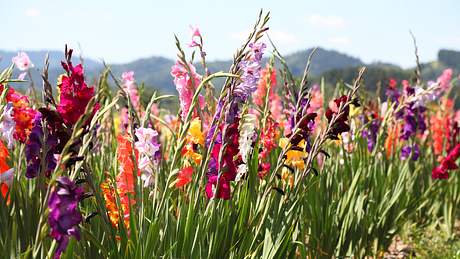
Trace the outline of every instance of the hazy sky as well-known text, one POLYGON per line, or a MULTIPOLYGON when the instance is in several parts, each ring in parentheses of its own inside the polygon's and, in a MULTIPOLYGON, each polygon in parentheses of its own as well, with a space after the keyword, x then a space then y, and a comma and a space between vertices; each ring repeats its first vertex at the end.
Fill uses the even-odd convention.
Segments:
POLYGON ((270 34, 283 54, 288 54, 294 51, 316 46, 338 50, 360 58, 366 62, 379 61, 391 62, 407 67, 414 64, 413 47, 409 29, 416 35, 422 61, 434 60, 440 47, 460 50, 460 0, 446 0, 430 1, 426 0, 344 1, 304 1, 272 0, 268 1, 234 0, 203 0, 187 1, 183 0, 165 1, 129 0, 122 1, 108 0, 0 0, 1 30, 0 49, 12 50, 47 49, 62 50, 65 43, 76 49, 81 47, 85 56, 104 59, 110 62, 126 62, 137 58, 158 55, 169 57, 175 57, 174 32, 184 44, 189 41, 189 25, 197 25, 205 38, 205 46, 210 60, 230 58, 255 21, 260 8, 271 12, 270 34))

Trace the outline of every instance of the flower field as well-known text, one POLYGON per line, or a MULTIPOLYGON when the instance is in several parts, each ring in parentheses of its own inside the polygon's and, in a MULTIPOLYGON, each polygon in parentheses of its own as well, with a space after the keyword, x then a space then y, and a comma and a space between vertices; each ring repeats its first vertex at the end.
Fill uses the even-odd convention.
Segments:
POLYGON ((67 45, 62 60, 62 74, 55 85, 51 84, 46 65, 42 72, 42 81, 28 86, 32 63, 26 53, 21 52, 11 61, 11 66, 0 73, 0 253, 2 258, 353 258, 383 258, 396 237, 411 225, 421 229, 432 225, 450 239, 456 238, 460 216, 460 178, 457 161, 460 156, 460 112, 455 105, 460 78, 450 68, 431 80, 422 80, 418 64, 412 77, 402 81, 389 78, 382 84, 383 98, 366 90, 366 68, 357 69, 355 79, 329 88, 322 82, 310 80, 309 67, 315 61, 314 53, 305 58, 305 70, 302 77, 294 77, 281 54, 269 37, 269 15, 261 12, 247 39, 235 53, 232 66, 226 71, 211 71, 207 68, 204 35, 195 27, 184 45, 176 38, 177 60, 170 72, 178 95, 149 94, 147 103, 143 100, 148 93, 131 70, 115 75, 109 66, 93 81, 85 77, 84 62, 78 60, 67 45))

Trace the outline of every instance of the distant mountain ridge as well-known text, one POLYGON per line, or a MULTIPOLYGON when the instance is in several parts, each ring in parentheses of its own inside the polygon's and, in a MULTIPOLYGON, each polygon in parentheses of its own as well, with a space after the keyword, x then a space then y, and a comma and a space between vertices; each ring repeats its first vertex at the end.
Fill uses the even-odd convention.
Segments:
MULTIPOLYGON (((311 75, 317 78, 325 75, 327 82, 333 83, 342 79, 346 81, 350 79, 356 72, 357 67, 365 65, 369 67, 369 82, 374 84, 379 80, 395 74, 397 78, 406 76, 414 69, 405 70, 396 65, 385 63, 378 63, 366 64, 359 59, 337 51, 317 48, 315 55, 313 57, 310 70, 311 75)), ((122 72, 131 70, 135 72, 135 77, 138 82, 144 82, 147 87, 153 87, 165 93, 174 93, 175 89, 172 78, 170 74, 170 70, 174 63, 174 60, 158 56, 139 59, 127 63, 110 65, 115 75, 121 75, 122 72)), ((35 67, 32 74, 35 82, 40 81, 40 73, 45 59, 46 53, 49 53, 50 61, 49 77, 54 85, 59 74, 64 73, 59 62, 65 58, 63 52, 57 51, 26 51, 35 67)), ((451 67, 458 71, 460 70, 460 52, 449 50, 439 50, 438 60, 423 64, 422 75, 430 79, 438 75, 445 67, 451 67)), ((284 56, 285 59, 294 76, 301 76, 304 70, 309 55, 313 49, 312 48, 290 54, 284 56)), ((89 58, 83 58, 84 63, 85 73, 90 83, 103 69, 103 64, 99 61, 89 58)), ((223 71, 227 71, 231 64, 230 60, 208 62, 208 67, 211 72, 223 71)), ((10 51, 0 51, 0 70, 11 64, 11 59, 18 53, 10 51)), ((76 62, 80 62, 79 57, 72 57, 76 62)), ((198 71, 201 71, 200 65, 197 64, 198 71)))
MULTIPOLYGON (((119 75, 124 71, 131 70, 135 72, 135 77, 138 82, 144 82, 146 86, 158 88, 165 92, 174 92, 175 88, 170 74, 170 70, 174 63, 174 60, 158 56, 148 57, 121 64, 114 64, 110 65, 114 74, 119 75)), ((318 76, 328 70, 360 65, 364 64, 361 60, 333 50, 326 50, 318 47, 311 68, 312 75, 318 76)), ((60 63, 64 56, 63 52, 57 51, 26 51, 35 67, 33 74, 34 79, 39 80, 39 72, 42 68, 46 54, 49 53, 50 61, 50 66, 49 71, 51 80, 63 72, 60 63)), ((302 75, 307 58, 313 49, 302 50, 285 56, 286 60, 294 75, 297 76, 302 75)), ((88 78, 92 78, 103 70, 103 63, 90 58, 84 58, 84 64, 85 72, 88 78)), ((232 62, 230 60, 208 62, 208 67, 211 72, 224 71, 228 70, 232 62)), ((11 64, 11 59, 18 53, 10 51, 0 51, 0 68, 4 68, 11 64)), ((75 62, 79 62, 79 57, 73 57, 75 62)), ((202 69, 197 64, 198 70, 202 69)))

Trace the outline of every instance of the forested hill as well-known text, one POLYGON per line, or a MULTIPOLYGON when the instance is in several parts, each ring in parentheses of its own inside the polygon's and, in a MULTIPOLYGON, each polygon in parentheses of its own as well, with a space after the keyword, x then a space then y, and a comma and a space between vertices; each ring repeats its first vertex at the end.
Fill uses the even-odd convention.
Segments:
MULTIPOLYGON (((412 76, 414 69, 404 69, 395 65, 384 63, 380 63, 366 64, 359 59, 333 50, 327 50, 322 48, 318 48, 313 58, 310 71, 312 76, 317 79, 324 77, 327 83, 334 84, 340 80, 350 82, 354 77, 359 66, 366 65, 368 69, 365 75, 366 89, 373 90, 378 83, 390 77, 398 79, 406 79, 412 76)), ((173 93, 175 90, 170 73, 171 66, 174 64, 174 60, 158 56, 143 58, 127 63, 110 65, 115 75, 120 75, 124 71, 133 70, 137 81, 145 83, 146 87, 151 87, 166 93, 173 93)), ((442 70, 448 67, 454 68, 455 72, 460 72, 460 52, 451 50, 439 50, 438 59, 434 61, 422 64, 422 76, 426 79, 434 79, 440 74, 442 70)), ((59 51, 26 51, 35 65, 33 69, 33 77, 36 82, 40 81, 39 72, 41 70, 47 53, 49 53, 50 59, 50 79, 55 80, 59 74, 63 72, 59 61, 63 59, 63 53, 59 51)), ((311 48, 284 56, 292 72, 296 76, 300 76, 303 72, 308 57, 312 50, 311 48)), ((93 81, 95 76, 104 69, 101 61, 96 60, 89 58, 84 58, 85 72, 89 81, 93 81)), ((208 62, 208 65, 211 72, 221 71, 219 70, 227 71, 231 64, 230 60, 208 62)), ((18 53, 10 51, 0 51, 0 69, 7 67, 11 64, 11 59, 18 53)), ((80 62, 79 57, 74 57, 76 62, 80 62)), ((197 63, 198 71, 200 66, 197 63)))

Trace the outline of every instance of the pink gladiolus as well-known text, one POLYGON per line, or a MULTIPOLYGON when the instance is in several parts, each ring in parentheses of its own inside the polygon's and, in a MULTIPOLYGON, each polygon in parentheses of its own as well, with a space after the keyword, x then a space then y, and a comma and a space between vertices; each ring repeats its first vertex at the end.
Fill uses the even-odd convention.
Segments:
POLYGON ((125 91, 129 96, 133 106, 139 113, 140 111, 140 97, 139 97, 137 88, 135 84, 134 73, 133 71, 129 71, 127 72, 123 72, 122 77, 123 88, 125 91))
POLYGON ((190 47, 194 47, 201 46, 201 35, 198 27, 193 27, 191 26, 192 35, 191 38, 191 42, 187 45, 190 47))
POLYGON ((185 119, 190 108, 195 89, 201 82, 201 76, 197 73, 195 68, 192 64, 188 64, 192 78, 187 71, 186 67, 178 60, 171 70, 171 74, 174 78, 174 83, 179 94, 180 105, 181 109, 181 118, 185 119))
POLYGON ((134 82, 134 71, 126 71, 128 72, 123 72, 122 75, 122 79, 124 83, 129 84, 133 84, 134 82))
POLYGON ((12 58, 12 61, 15 65, 20 71, 25 71, 33 67, 33 65, 28 55, 24 52, 19 52, 18 55, 12 58))
POLYGON ((450 87, 450 83, 452 79, 452 75, 453 73, 452 69, 445 69, 441 75, 441 76, 438 77, 437 81, 439 84, 441 89, 445 91, 450 87))

